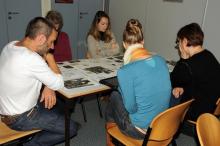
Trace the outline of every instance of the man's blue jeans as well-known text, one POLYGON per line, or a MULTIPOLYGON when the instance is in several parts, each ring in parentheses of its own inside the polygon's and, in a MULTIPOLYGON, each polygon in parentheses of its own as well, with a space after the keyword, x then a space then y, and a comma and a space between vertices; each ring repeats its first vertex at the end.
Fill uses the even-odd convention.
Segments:
MULTIPOLYGON (((65 120, 63 114, 59 113, 55 108, 49 110, 49 109, 44 108, 42 104, 38 104, 35 108, 36 108, 33 112, 33 113, 28 116, 27 114, 22 114, 16 121, 16 122, 9 126, 13 129, 18 130, 24 130, 41 129, 42 131, 36 134, 31 140, 24 144, 24 146, 52 146, 56 144, 64 141, 65 137, 65 120)), ((77 133, 77 129, 76 124, 72 121, 70 121, 70 136, 72 137, 76 135, 77 133)))
POLYGON ((144 139, 144 137, 145 135, 137 130, 131 122, 129 116, 129 114, 125 108, 122 98, 120 93, 116 91, 113 91, 110 97, 110 98, 109 102, 106 108, 106 112, 105 114, 107 123, 108 122, 115 122, 118 126, 122 133, 124 133, 124 134, 134 138, 137 139, 144 139))

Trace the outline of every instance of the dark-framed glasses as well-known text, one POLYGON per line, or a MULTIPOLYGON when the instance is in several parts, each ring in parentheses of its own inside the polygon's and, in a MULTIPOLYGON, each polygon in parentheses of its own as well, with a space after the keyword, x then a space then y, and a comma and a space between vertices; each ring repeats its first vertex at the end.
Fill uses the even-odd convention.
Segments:
POLYGON ((177 44, 173 47, 176 49, 179 49, 179 39, 176 39, 175 44, 177 44))

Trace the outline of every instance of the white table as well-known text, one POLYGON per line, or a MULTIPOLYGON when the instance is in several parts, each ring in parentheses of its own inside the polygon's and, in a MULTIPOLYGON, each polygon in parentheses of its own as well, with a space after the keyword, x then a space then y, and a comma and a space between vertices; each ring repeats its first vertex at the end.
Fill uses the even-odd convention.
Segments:
POLYGON ((111 90, 111 88, 107 86, 103 85, 98 82, 102 79, 103 79, 111 77, 116 76, 117 71, 122 65, 122 55, 121 57, 117 56, 113 57, 104 58, 96 59, 84 59, 72 61, 68 61, 60 63, 58 63, 58 65, 62 73, 64 78, 65 86, 64 88, 58 91, 61 95, 58 97, 62 97, 65 103, 65 145, 68 146, 70 145, 69 130, 70 118, 70 114, 69 110, 73 107, 75 103, 75 99, 93 94, 98 94, 111 90))
MULTIPOLYGON (((87 96, 91 94, 98 94, 102 92, 105 92, 112 89, 110 87, 103 85, 98 82, 102 79, 103 79, 116 76, 117 72, 117 71, 122 65, 122 56, 116 56, 114 57, 103 58, 97 59, 85 59, 69 61, 58 63, 58 65, 62 73, 64 78, 65 86, 64 88, 58 91, 60 93, 64 100, 65 104, 65 145, 68 146, 70 145, 69 131, 70 117, 69 109, 73 107, 76 98, 87 96)), ((167 64, 170 72, 172 71, 174 67, 172 63, 174 62, 170 61, 167 61, 167 64)))

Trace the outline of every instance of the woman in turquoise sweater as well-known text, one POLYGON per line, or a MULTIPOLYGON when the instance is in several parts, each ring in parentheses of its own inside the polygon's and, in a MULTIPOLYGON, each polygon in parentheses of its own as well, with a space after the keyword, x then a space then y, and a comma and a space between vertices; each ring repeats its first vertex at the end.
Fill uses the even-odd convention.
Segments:
MULTIPOLYGON (((137 139, 143 139, 147 129, 153 118, 161 112, 167 109, 169 105, 170 96, 171 92, 171 85, 170 81, 168 68, 164 59, 157 55, 153 55, 148 52, 143 46, 144 40, 142 31, 142 27, 139 21, 134 19, 132 19, 127 22, 126 28, 123 34, 123 45, 126 50, 124 56, 124 66, 118 70, 117 76, 119 83, 119 92, 114 92, 111 94, 109 103, 106 110, 106 118, 107 122, 106 127, 107 129, 117 124, 122 133, 137 139)), ((112 145, 111 140, 107 134, 107 145, 112 145)))

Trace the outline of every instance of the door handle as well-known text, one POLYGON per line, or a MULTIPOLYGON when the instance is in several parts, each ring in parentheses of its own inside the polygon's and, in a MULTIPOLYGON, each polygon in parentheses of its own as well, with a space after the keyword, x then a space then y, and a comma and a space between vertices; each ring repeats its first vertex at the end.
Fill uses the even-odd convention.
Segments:
POLYGON ((79 18, 82 19, 83 19, 83 15, 88 15, 88 12, 80 12, 80 14, 79 18))
POLYGON ((15 15, 19 14, 19 12, 8 12, 9 15, 15 15))
POLYGON ((80 12, 80 15, 88 15, 88 12, 80 12))

